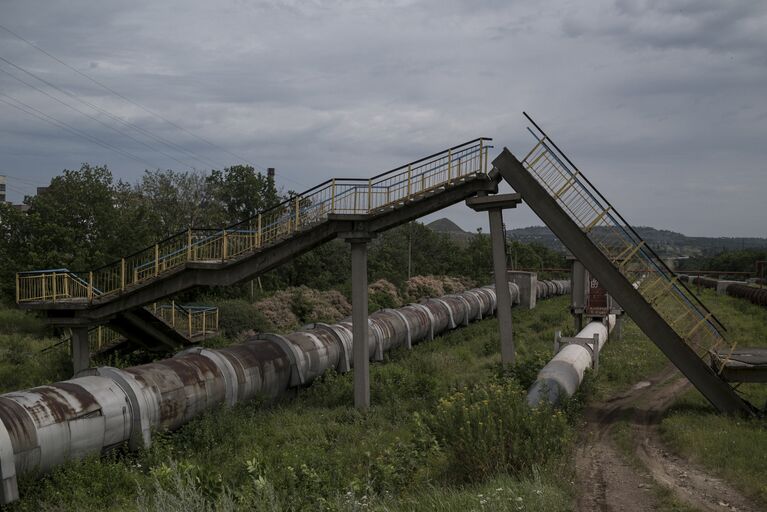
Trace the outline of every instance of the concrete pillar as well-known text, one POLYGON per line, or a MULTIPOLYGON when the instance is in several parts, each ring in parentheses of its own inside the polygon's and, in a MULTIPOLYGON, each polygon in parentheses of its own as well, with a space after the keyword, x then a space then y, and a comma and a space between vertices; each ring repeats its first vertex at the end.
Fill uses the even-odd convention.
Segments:
POLYGON ((508 278, 506 268, 506 261, 505 240, 503 229, 502 210, 498 208, 488 209, 493 261, 494 276, 497 305, 496 314, 499 324, 502 365, 515 365, 515 351, 512 328, 511 303, 511 296, 508 284, 508 278))
POLYGON ((369 351, 368 338, 369 333, 368 326, 368 290, 367 267, 367 244, 370 238, 353 238, 348 240, 351 245, 352 279, 352 296, 353 348, 354 386, 354 404, 356 408, 366 410, 370 405, 369 351))
POLYGON ((90 364, 90 351, 87 327, 77 327, 72 329, 72 335, 71 339, 72 347, 72 356, 73 372, 76 377, 80 372, 89 368, 90 364))
POLYGON ((571 301, 570 309, 574 320, 574 325, 576 332, 581 330, 584 326, 584 314, 586 303, 588 276, 588 272, 580 261, 570 255, 567 259, 571 265, 570 281, 571 301))
POLYGON ((520 298, 519 307, 525 309, 534 309, 536 304, 537 292, 537 274, 533 272, 513 271, 508 271, 507 274, 509 282, 516 284, 519 288, 520 292, 520 298))

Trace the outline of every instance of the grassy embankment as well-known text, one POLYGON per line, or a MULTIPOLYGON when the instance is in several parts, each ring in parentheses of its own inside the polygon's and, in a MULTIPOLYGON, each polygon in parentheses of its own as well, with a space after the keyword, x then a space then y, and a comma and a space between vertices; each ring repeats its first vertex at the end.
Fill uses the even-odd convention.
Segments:
MULTIPOLYGON (((260 509, 269 510, 570 510, 572 491, 568 456, 573 436, 573 413, 533 412, 522 406, 524 389, 542 363, 550 357, 554 329, 570 326, 565 297, 541 302, 535 311, 514 311, 520 366, 515 375, 500 375, 496 321, 489 319, 418 345, 410 352, 399 350, 387 355, 387 362, 371 366, 373 408, 365 415, 348 406, 352 401, 352 375, 330 374, 288 399, 270 406, 253 402, 211 412, 195 420, 173 434, 158 434, 152 447, 140 453, 119 453, 68 463, 40 479, 26 477, 21 480, 22 501, 10 507, 14 510, 102 510, 107 505, 115 509, 162 510, 260 509)), ((28 380, 3 382, 4 390, 48 382, 64 375, 35 372, 28 380)), ((3 364, 3 372, 23 373, 46 364, 31 357, 15 365, 3 364)))

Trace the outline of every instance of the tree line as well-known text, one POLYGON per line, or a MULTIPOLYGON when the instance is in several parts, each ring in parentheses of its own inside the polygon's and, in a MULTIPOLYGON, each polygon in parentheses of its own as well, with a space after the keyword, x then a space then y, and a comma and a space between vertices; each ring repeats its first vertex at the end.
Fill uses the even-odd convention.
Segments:
MULTIPOLYGON (((22 211, 8 204, 0 204, 0 299, 9 304, 15 297, 15 272, 28 270, 66 268, 73 271, 84 271, 97 268, 189 228, 221 228, 248 218, 287 199, 293 192, 279 192, 273 179, 244 164, 210 172, 146 171, 135 184, 116 179, 107 167, 84 164, 80 169, 62 171, 43 192, 23 199, 29 210, 22 211)), ((488 282, 492 267, 489 237, 480 233, 465 243, 458 243, 445 234, 436 233, 421 223, 413 222, 383 233, 371 243, 368 258, 370 279, 385 278, 397 284, 416 274, 436 274, 465 276, 480 282, 488 282)), ((323 245, 260 278, 260 288, 268 290, 300 285, 321 289, 349 287, 350 259, 349 246, 339 240, 323 245)), ((517 267, 563 267, 564 259, 560 254, 540 246, 510 242, 508 249, 517 267)), ((225 296, 238 296, 246 293, 245 286, 214 291, 225 296)))

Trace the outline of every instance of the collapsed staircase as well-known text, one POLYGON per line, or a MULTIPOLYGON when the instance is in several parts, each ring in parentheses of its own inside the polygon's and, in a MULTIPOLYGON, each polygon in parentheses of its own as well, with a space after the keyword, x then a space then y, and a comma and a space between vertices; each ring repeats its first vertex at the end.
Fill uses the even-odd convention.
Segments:
POLYGON ((537 141, 532 150, 520 162, 507 148, 493 161, 493 165, 559 239, 588 269, 621 305, 639 327, 706 398, 721 412, 754 414, 755 409, 738 395, 733 387, 705 362, 704 357, 715 352, 731 354, 735 347, 724 338, 725 328, 695 295, 681 282, 660 258, 544 132, 528 117, 538 132, 531 130, 537 141))

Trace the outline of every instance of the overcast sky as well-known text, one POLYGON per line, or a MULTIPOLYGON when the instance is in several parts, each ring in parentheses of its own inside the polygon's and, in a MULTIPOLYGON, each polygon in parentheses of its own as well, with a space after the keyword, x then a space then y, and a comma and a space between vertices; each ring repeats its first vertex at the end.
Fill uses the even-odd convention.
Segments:
MULTIPOLYGON (((332 176, 364 178, 477 136, 493 137, 497 152, 504 145, 521 158, 532 145, 521 111, 529 111, 631 223, 681 231, 688 235, 767 236, 767 4, 763 0, 549 1, 389 0, 240 1, 132 0, 128 2, 1 0, 0 23, 78 70, 177 125, 170 124, 109 92, 0 28, 0 111, 0 174, 9 175, 9 198, 16 201, 66 168, 79 168, 80 163, 107 164, 116 176, 135 182, 146 168, 203 169, 247 162, 277 168, 278 183, 286 189, 301 190, 332 176), (8 106, 18 101, 79 131, 79 136, 8 106), (61 92, 13 67, 13 63, 67 92, 61 92), (109 115, 124 119, 141 130, 122 125, 109 115), (64 104, 69 104, 101 122, 82 115, 64 104)), ((486 217, 458 205, 430 218, 446 215, 468 230, 486 225, 486 217)), ((526 207, 505 214, 508 228, 541 224, 526 207)))

